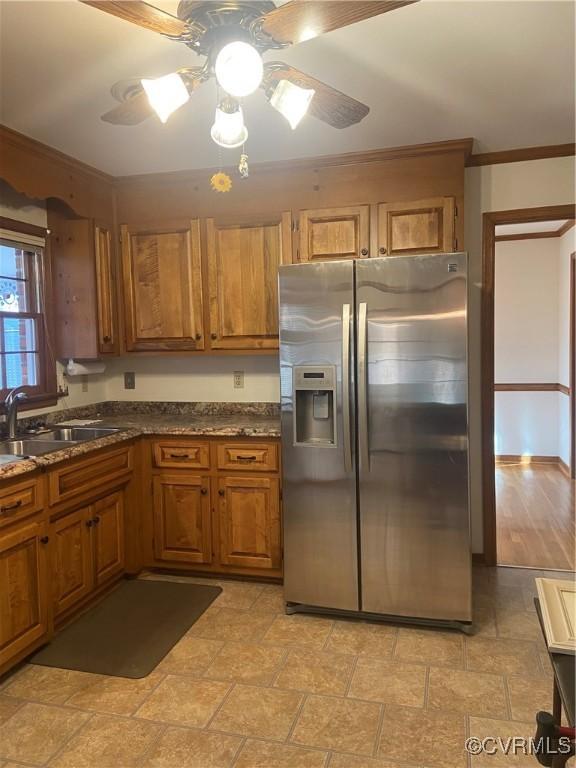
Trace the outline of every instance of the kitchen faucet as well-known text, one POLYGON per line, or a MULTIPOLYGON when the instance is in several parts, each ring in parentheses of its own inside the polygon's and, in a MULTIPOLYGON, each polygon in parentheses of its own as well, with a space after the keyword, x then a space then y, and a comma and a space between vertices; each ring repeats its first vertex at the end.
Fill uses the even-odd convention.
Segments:
POLYGON ((22 386, 18 386, 9 391, 4 401, 4 406, 6 418, 7 432, 7 439, 15 439, 17 435, 17 419, 18 403, 23 400, 27 399, 28 395, 27 394, 22 386))

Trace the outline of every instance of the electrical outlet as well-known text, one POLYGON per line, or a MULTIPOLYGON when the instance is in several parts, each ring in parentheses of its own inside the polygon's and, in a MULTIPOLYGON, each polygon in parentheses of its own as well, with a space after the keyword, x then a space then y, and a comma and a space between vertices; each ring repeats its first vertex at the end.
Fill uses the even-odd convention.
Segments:
POLYGON ((83 393, 87 393, 88 391, 88 377, 84 374, 81 378, 81 388, 83 393))
POLYGON ((239 389, 244 388, 244 371, 234 371, 233 375, 234 387, 239 389))
POLYGON ((124 372, 124 389, 135 389, 135 372, 124 372))

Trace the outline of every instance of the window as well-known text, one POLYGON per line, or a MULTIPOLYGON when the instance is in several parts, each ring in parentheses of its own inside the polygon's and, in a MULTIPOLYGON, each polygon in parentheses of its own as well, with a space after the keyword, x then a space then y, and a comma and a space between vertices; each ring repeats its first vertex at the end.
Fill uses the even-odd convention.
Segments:
POLYGON ((27 386, 30 398, 35 401, 54 389, 54 383, 47 367, 46 340, 45 298, 43 262, 43 247, 13 240, 10 232, 10 239, 0 238, 0 397, 4 397, 10 389, 19 386, 27 386))

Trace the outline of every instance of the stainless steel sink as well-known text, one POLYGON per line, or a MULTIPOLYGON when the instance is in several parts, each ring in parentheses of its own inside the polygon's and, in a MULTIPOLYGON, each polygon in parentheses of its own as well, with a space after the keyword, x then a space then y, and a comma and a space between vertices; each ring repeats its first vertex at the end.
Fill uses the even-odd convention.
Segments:
POLYGON ((15 440, 8 440, 0 442, 0 455, 22 456, 30 456, 41 455, 50 452, 60 450, 73 443, 73 441, 42 440, 28 439, 17 439, 15 440))
POLYGON ((42 433, 30 438, 36 442, 58 441, 73 442, 81 442, 95 439, 121 431, 117 428, 77 427, 59 427, 52 430, 42 433))

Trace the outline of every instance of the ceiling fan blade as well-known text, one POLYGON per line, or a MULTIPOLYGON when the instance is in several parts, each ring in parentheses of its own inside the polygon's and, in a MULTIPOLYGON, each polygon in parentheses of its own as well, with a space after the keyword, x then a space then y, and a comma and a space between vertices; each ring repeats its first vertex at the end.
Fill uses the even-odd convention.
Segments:
POLYGON ((187 23, 156 7, 140 0, 79 0, 83 3, 152 31, 171 36, 178 37, 190 32, 190 27, 187 23))
POLYGON ((291 44, 297 43, 387 12, 419 1, 418 0, 292 0, 262 16, 262 30, 278 42, 291 44))
MULTIPOLYGON (((139 79, 131 79, 118 82, 112 88, 112 93, 121 103, 100 117, 102 120, 117 125, 135 125, 142 122, 154 114, 154 110, 150 104, 146 93, 142 87, 139 79)), ((183 80, 191 96, 206 78, 206 72, 204 68, 183 68, 177 72, 183 80)))
POLYGON ((117 125, 135 125, 142 122, 152 115, 154 111, 149 102, 146 93, 142 91, 123 102, 119 104, 111 110, 101 116, 101 120, 117 125))
POLYGON ((303 88, 316 90, 311 102, 308 113, 333 127, 342 129, 359 122, 369 113, 369 107, 319 80, 284 63, 278 62, 270 62, 265 65, 265 74, 262 86, 269 97, 279 81, 283 79, 303 88))

